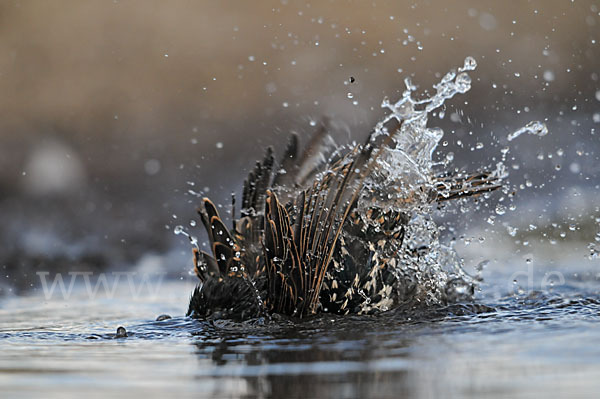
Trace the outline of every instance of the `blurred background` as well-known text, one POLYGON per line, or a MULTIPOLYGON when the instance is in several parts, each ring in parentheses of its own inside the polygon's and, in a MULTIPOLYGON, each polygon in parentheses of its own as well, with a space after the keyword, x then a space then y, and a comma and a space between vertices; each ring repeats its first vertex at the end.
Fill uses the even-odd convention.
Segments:
POLYGON ((298 2, 289 0, 251 2, 235 1, 1 1, 0 8, 0 293, 19 293, 38 284, 35 271, 127 269, 159 270, 187 278, 191 262, 187 240, 172 233, 175 225, 191 226, 198 200, 189 190, 209 196, 225 206, 267 144, 281 150, 292 130, 306 140, 322 116, 332 118, 332 135, 338 144, 364 139, 384 111, 379 107, 385 95, 396 100, 404 88, 403 79, 409 75, 423 94, 451 68, 461 66, 466 55, 477 59, 471 92, 455 98, 429 122, 447 132, 438 158, 454 153, 454 166, 462 170, 495 165, 507 145, 511 188, 517 192, 507 212, 494 212, 495 202, 456 226, 456 235, 478 244, 465 252, 486 258, 485 243, 505 241, 527 251, 568 240, 579 242, 568 251, 578 257, 593 256, 598 235, 600 92, 600 9, 595 1, 523 1, 506 3, 495 1, 341 1, 298 2), (524 135, 509 143, 505 137, 534 119, 546 122, 550 133, 545 138, 524 135))

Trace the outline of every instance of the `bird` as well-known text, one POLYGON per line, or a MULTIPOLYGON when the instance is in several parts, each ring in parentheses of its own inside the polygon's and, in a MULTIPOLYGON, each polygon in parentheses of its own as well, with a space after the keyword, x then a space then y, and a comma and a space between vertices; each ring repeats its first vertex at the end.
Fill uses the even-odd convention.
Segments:
POLYGON ((412 210, 454 199, 475 196, 501 188, 501 175, 485 171, 428 176, 419 175, 417 168, 409 162, 399 175, 389 169, 390 164, 407 153, 399 146, 397 137, 410 125, 401 121, 391 128, 372 132, 364 143, 339 147, 335 146, 329 134, 329 121, 324 118, 302 152, 297 134, 291 134, 283 155, 277 163, 272 147, 267 148, 264 158, 258 161, 244 182, 239 217, 235 211, 235 196, 232 194, 231 223, 229 227, 210 198, 203 198, 197 211, 207 234, 210 253, 193 247, 194 271, 200 281, 192 293, 186 315, 198 319, 228 319, 241 321, 277 315, 301 319, 324 313, 341 315, 378 313, 392 309, 417 296, 414 280, 408 271, 400 269, 399 264, 418 258, 421 248, 405 243, 412 210))

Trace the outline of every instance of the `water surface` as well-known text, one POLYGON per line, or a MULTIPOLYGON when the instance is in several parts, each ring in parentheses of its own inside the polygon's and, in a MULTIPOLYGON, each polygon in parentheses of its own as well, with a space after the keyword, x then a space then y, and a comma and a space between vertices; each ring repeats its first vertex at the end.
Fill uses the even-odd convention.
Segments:
MULTIPOLYGON (((41 395, 48 397, 80 396, 103 397, 116 394, 129 397, 155 397, 167 395, 177 397, 397 397, 401 394, 424 397, 465 396, 515 397, 589 395, 600 390, 600 284, 591 262, 552 268, 564 271, 565 283, 544 290, 511 291, 507 282, 516 268, 495 269, 484 273, 486 281, 475 302, 411 312, 392 311, 376 316, 345 317, 325 316, 300 322, 256 320, 241 324, 224 321, 204 322, 183 317, 191 285, 188 281, 164 281, 157 295, 141 295, 134 299, 125 289, 118 289, 112 297, 90 299, 85 289, 76 287, 70 300, 53 297, 47 300, 39 289, 28 296, 5 298, 0 305, 0 384, 7 397, 41 395), (116 328, 122 325, 128 330, 128 338, 115 338, 116 328), (172 314, 172 320, 154 321, 160 313, 172 314)), ((532 280, 537 281, 548 271, 539 266, 532 280)))

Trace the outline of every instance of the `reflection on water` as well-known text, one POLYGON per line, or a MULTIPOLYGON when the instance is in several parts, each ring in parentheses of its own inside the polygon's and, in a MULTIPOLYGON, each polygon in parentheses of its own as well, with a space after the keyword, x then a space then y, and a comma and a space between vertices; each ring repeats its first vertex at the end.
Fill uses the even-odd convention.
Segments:
MULTIPOLYGON (((412 312, 389 312, 377 316, 343 317, 329 316, 299 322, 255 320, 240 324, 224 321, 204 322, 183 318, 189 283, 165 282, 158 297, 132 299, 118 292, 113 298, 90 300, 83 295, 67 302, 57 299, 44 300, 40 295, 3 300, 0 311, 0 383, 5 394, 43 394, 48 397, 63 397, 65 393, 98 397, 118 393, 129 396, 252 397, 352 397, 445 396, 458 394, 471 397, 498 396, 560 395, 570 393, 591 394, 600 390, 600 298, 596 273, 567 273, 565 283, 548 290, 496 297, 484 292, 476 303, 412 312), (114 338, 119 325, 126 326, 128 338, 114 338), (175 317, 162 321, 151 321, 160 313, 168 313, 175 317)), ((487 277, 487 283, 504 287, 510 272, 493 277, 487 277)))

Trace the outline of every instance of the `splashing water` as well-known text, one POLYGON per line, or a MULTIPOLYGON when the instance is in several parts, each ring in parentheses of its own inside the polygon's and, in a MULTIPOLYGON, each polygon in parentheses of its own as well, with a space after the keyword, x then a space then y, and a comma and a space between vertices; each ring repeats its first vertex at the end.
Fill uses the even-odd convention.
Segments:
POLYGON ((546 125, 542 122, 538 121, 531 121, 525 126, 508 135, 507 137, 508 141, 512 141, 522 134, 526 133, 542 137, 548 134, 548 129, 546 125))
POLYGON ((432 156, 444 133, 441 128, 427 128, 428 114, 443 105, 445 101, 460 93, 465 93, 471 89, 471 77, 464 71, 471 71, 475 69, 477 64, 474 58, 469 56, 465 59, 463 67, 458 69, 458 74, 453 69, 445 75, 440 82, 433 86, 436 91, 436 95, 420 100, 413 99, 413 93, 418 89, 409 78, 405 78, 406 89, 403 93, 401 99, 394 103, 385 98, 382 103, 382 108, 387 108, 392 112, 382 119, 375 127, 374 140, 378 137, 389 133, 387 125, 392 121, 402 122, 401 131, 394 136, 395 148, 386 149, 382 155, 377 161, 379 165, 371 183, 381 189, 375 190, 383 194, 377 204, 380 208, 388 210, 404 208, 398 204, 415 195, 419 197, 420 202, 426 202, 427 198, 426 192, 422 190, 414 190, 427 183, 432 179, 432 156), (398 176, 404 176, 400 182, 398 176))
POLYGON ((193 246, 197 249, 199 249, 198 244, 198 239, 194 236, 188 233, 182 225, 178 225, 174 227, 173 233, 176 235, 183 235, 187 237, 192 245, 193 246))
MULTIPOLYGON (((420 100, 412 98, 416 88, 409 79, 405 80, 406 89, 399 101, 393 102, 386 98, 381 105, 391 111, 375 127, 374 137, 386 136, 395 131, 390 125, 400 123, 400 130, 392 135, 394 145, 384 149, 377 160, 377 166, 367 179, 357 207, 365 225, 377 229, 381 228, 378 222, 364 216, 369 214, 369 209, 377 208, 387 213, 394 212, 406 215, 408 222, 405 227, 405 238, 400 248, 384 248, 382 256, 392 256, 396 258, 394 272, 397 279, 394 289, 396 294, 403 296, 402 300, 412 302, 416 301, 425 306, 444 304, 471 298, 477 282, 465 272, 460 258, 453 249, 440 243, 438 227, 432 218, 432 203, 433 183, 436 177, 433 171, 434 164, 432 157, 444 133, 441 128, 427 128, 428 115, 455 95, 465 93, 471 89, 471 77, 465 72, 475 70, 477 63, 473 57, 467 57, 462 67, 447 73, 434 87, 436 92, 433 96, 420 100)), ((499 178, 506 177, 505 169, 500 162, 494 174, 499 178)))

